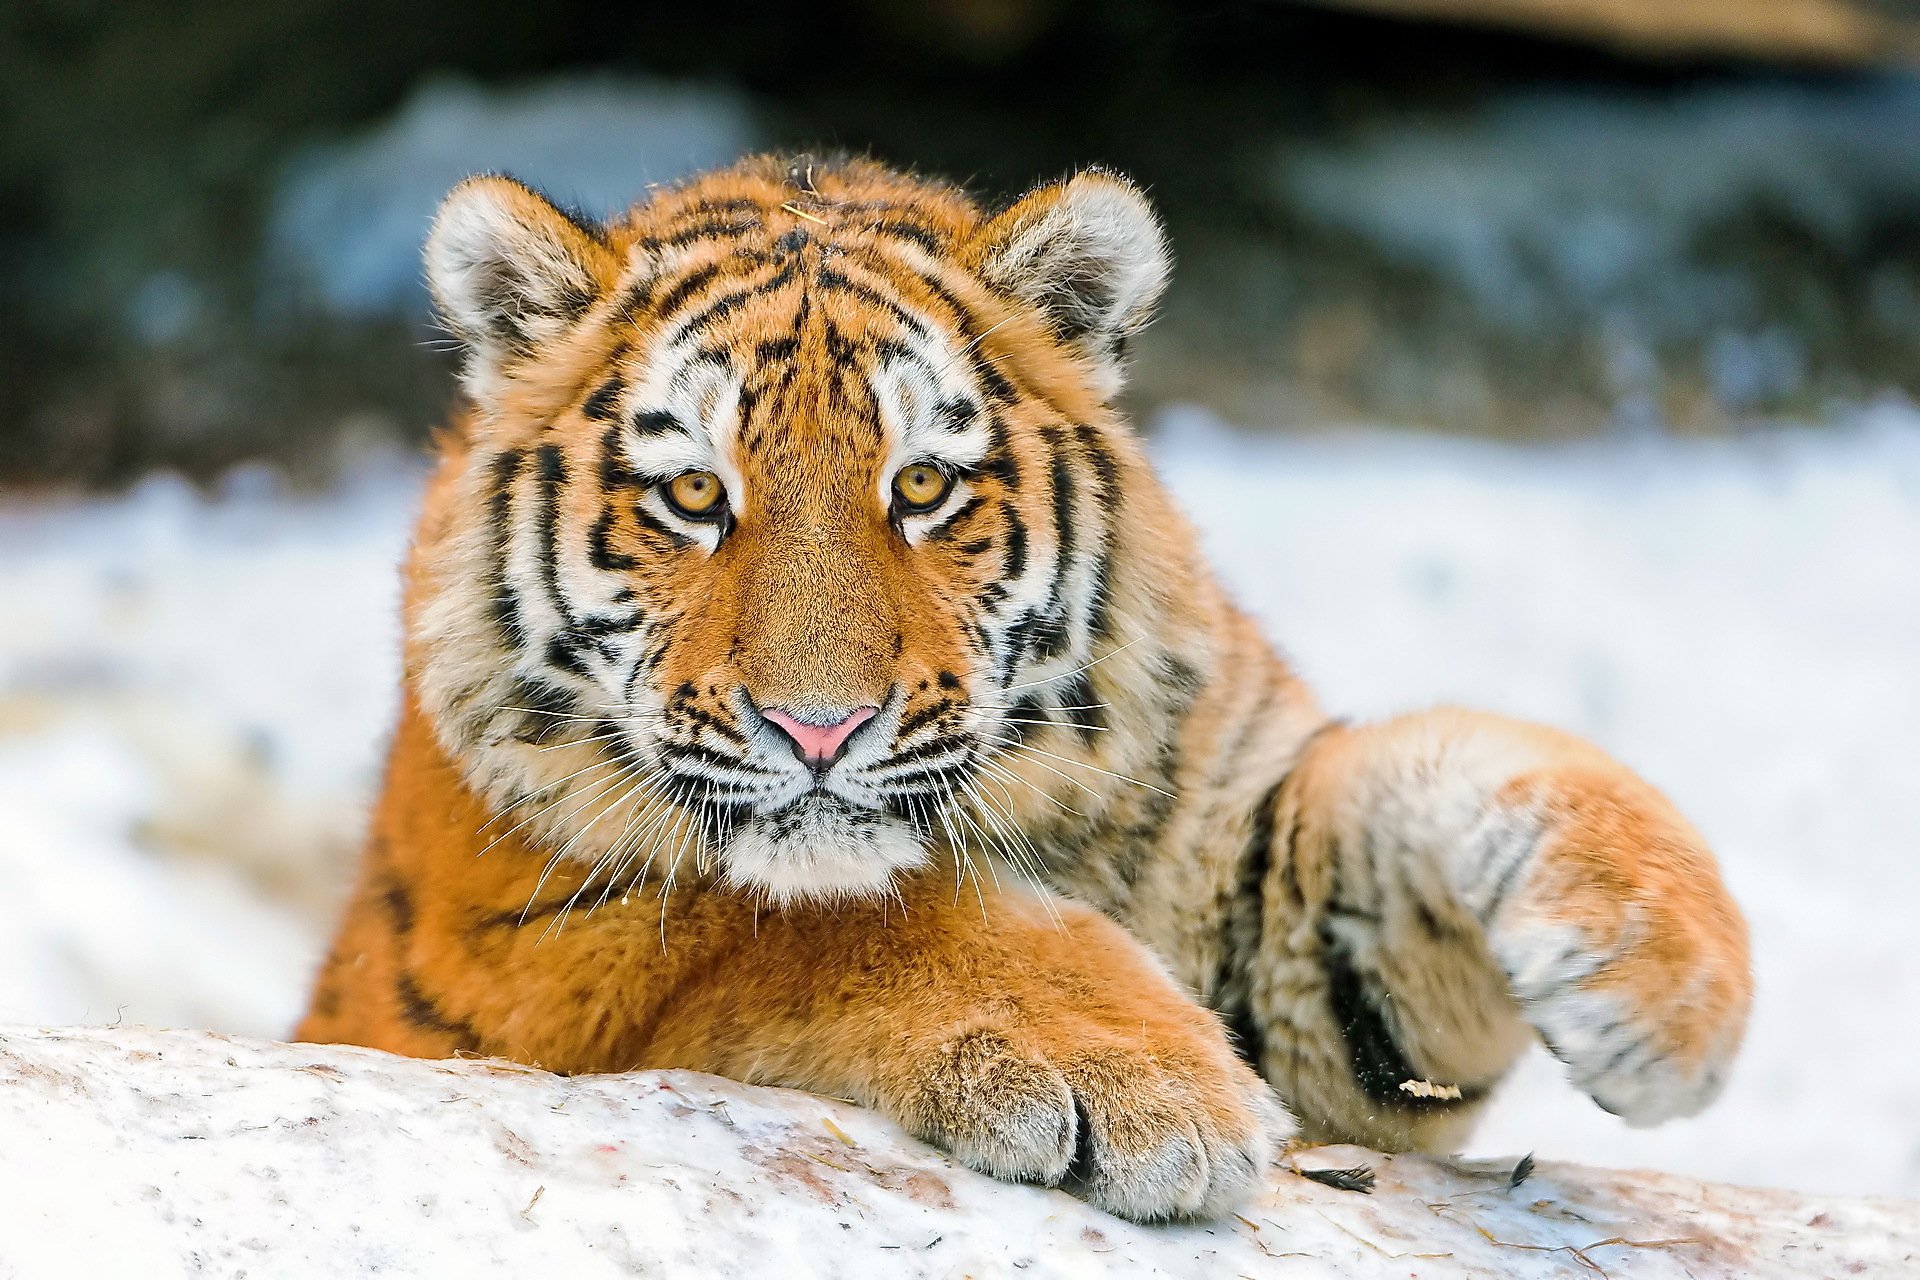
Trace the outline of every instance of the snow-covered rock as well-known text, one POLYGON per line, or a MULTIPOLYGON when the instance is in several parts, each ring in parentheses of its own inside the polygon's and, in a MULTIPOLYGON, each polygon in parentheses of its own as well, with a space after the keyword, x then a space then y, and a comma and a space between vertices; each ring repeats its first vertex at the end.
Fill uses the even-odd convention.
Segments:
POLYGON ((1515 1184, 1513 1161, 1483 1169, 1335 1147, 1292 1152, 1273 1168, 1265 1192, 1224 1223, 1148 1228, 1111 1218, 1061 1191, 1002 1184, 959 1166, 875 1114, 844 1103, 682 1072, 568 1079, 494 1061, 421 1062, 358 1049, 249 1041, 202 1033, 77 1028, 0 1030, 0 1204, 11 1229, 0 1235, 0 1270, 13 1277, 466 1275, 865 1276, 1556 1276, 1581 1273, 1681 1278, 1915 1274, 1920 1265, 1920 1202, 1815 1197, 1544 1163, 1515 1184), (1365 1165, 1377 1176, 1371 1194, 1319 1184, 1296 1171, 1365 1165))

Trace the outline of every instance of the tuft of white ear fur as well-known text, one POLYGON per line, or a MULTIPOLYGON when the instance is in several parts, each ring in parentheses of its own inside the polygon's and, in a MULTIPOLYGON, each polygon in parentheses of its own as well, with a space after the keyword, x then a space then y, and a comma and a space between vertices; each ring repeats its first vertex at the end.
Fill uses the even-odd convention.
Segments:
POLYGON ((1084 360, 1093 375, 1095 390, 1104 398, 1115 396, 1124 382, 1125 342, 1146 324, 1170 274, 1171 258, 1160 223, 1143 194, 1124 178, 1096 170, 1034 190, 989 222, 974 240, 973 265, 984 280, 1001 293, 1039 308, 1055 335, 1084 360))
POLYGON ((575 323, 611 286, 618 261, 596 232, 567 215, 540 194, 510 178, 490 175, 472 178, 455 187, 439 207, 424 252, 427 282, 444 322, 465 347, 464 381, 477 402, 488 403, 509 368, 575 323))

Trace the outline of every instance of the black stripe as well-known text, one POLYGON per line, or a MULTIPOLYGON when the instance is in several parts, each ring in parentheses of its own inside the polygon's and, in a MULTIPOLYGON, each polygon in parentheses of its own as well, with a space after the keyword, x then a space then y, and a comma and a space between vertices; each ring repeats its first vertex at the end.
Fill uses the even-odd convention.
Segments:
MULTIPOLYGON (((1423 1097, 1401 1090, 1402 1083, 1423 1078, 1422 1072, 1411 1063, 1392 1029, 1381 1002, 1391 998, 1391 992, 1377 993, 1333 927, 1331 912, 1319 926, 1320 960, 1327 983, 1328 1011, 1347 1048, 1351 1075, 1357 1087, 1374 1105, 1408 1115, 1450 1111, 1476 1104, 1487 1095, 1485 1086, 1459 1084, 1459 1098, 1423 1097)), ((1340 902, 1343 895, 1339 880, 1340 850, 1333 849, 1328 863, 1333 880, 1328 893, 1328 902, 1340 902)), ((1379 915, 1345 908, 1338 914, 1376 921, 1379 915)), ((1311 739, 1300 748, 1303 755, 1311 744, 1311 739)))
POLYGON ((1019 718, 1003 721, 1003 725, 1012 735, 1015 743, 1022 745, 1047 725, 1032 723, 1036 721, 1052 722, 1055 713, 1030 691, 1019 694, 1012 705, 1012 711, 1022 713, 1019 718))
POLYGON ((370 866, 378 869, 379 896, 388 911, 393 932, 402 937, 412 931, 415 915, 410 891, 393 866, 388 845, 382 836, 375 835, 370 839, 366 857, 370 866))
POLYGON ((683 217, 699 214, 732 213, 761 210, 764 206, 763 201, 750 197, 719 197, 707 196, 691 203, 676 216, 683 217))
POLYGON ((796 272, 796 260, 789 260, 768 279, 719 296, 678 326, 678 334, 682 337, 696 336, 757 297, 774 292, 792 280, 796 272))
POLYGON ((970 427, 981 412, 981 407, 969 398, 956 397, 945 401, 936 407, 936 415, 945 430, 958 433, 970 427))
POLYGON ((937 737, 910 749, 896 753, 887 759, 881 767, 882 770, 890 770, 894 767, 915 763, 946 753, 965 750, 970 744, 971 739, 963 735, 954 734, 937 737))
POLYGON ((1330 1012, 1346 1043, 1353 1080, 1372 1104, 1404 1112, 1423 1113, 1453 1110, 1478 1103, 1488 1091, 1481 1086, 1459 1086, 1460 1098, 1422 1097, 1401 1090, 1401 1083, 1423 1077, 1409 1061, 1351 958, 1330 932, 1322 928, 1322 964, 1327 976, 1330 1012))
POLYGON ((822 267, 815 278, 823 291, 845 293, 882 311, 916 336, 926 337, 926 326, 917 318, 908 313, 900 303, 866 283, 855 279, 831 267, 822 267))
POLYGON ((891 337, 881 336, 871 340, 871 349, 874 355, 885 361, 890 361, 914 364, 930 376, 934 373, 931 365, 921 358, 920 352, 907 343, 891 337))
POLYGON ((1004 421, 998 413, 990 413, 988 417, 989 445, 983 461, 971 470, 969 474, 994 476, 1010 489, 1018 490, 1022 478, 1017 464, 1011 452, 1007 430, 1004 421))
POLYGON ((1171 691, 1181 698, 1190 700, 1205 688, 1207 681, 1198 668, 1184 658, 1172 652, 1162 652, 1157 657, 1155 663, 1161 688, 1171 691))
MULTIPOLYGON (((601 448, 600 484, 603 500, 608 500, 615 493, 643 485, 645 480, 627 466, 621 446, 620 429, 616 424, 602 435, 601 448)), ((588 548, 590 562, 600 570, 614 572, 628 571, 637 567, 637 560, 611 548, 611 538, 617 519, 616 507, 609 500, 589 533, 588 548)), ((636 626, 641 616, 636 612, 634 618, 636 626)))
POLYGON ((1044 625, 1040 616, 1030 609, 1022 613, 1007 629, 1006 634, 1014 665, 1018 666, 1026 661, 1035 650, 1037 639, 1044 625))
POLYGON ((599 637, 616 634, 626 634, 638 629, 643 625, 644 619, 639 609, 624 614, 612 615, 585 615, 577 619, 573 629, 576 634, 589 637, 599 637))
POLYGON ((1090 565, 1087 593, 1087 626, 1090 639, 1096 643, 1110 640, 1112 629, 1110 584, 1112 565, 1111 554, 1106 546, 1103 530, 1103 544, 1090 565))
POLYGON ((919 785, 929 781, 940 782, 960 777, 967 761, 965 755, 957 755, 947 761, 905 769, 897 773, 891 773, 877 779, 882 786, 895 789, 888 793, 888 801, 939 797, 942 793, 939 787, 919 785))
POLYGON ((636 415, 633 421, 633 429, 641 435, 658 435, 666 432, 685 429, 676 416, 668 410, 645 410, 636 415))
POLYGON ((616 572, 632 571, 639 563, 635 558, 614 550, 611 545, 611 535, 617 519, 616 510, 608 505, 602 512, 589 534, 589 558, 594 567, 603 571, 616 572))
POLYGON ((654 310, 662 318, 668 317, 719 274, 719 264, 708 264, 690 273, 678 282, 660 298, 654 310))
POLYGON ((557 445, 545 445, 536 450, 536 463, 541 484, 540 529, 540 567, 543 584, 550 603, 559 618, 562 631, 573 628, 574 618, 559 581, 559 520, 560 491, 567 481, 568 474, 564 455, 557 445))
POLYGON ((495 913, 481 918, 474 927, 476 931, 503 928, 513 928, 558 914, 566 909, 583 895, 583 890, 574 890, 545 901, 533 903, 525 908, 495 913))
POLYGON ((1122 840, 1117 844, 1114 861, 1116 873, 1125 885, 1132 887, 1150 859, 1163 851, 1163 839, 1166 826, 1179 802, 1175 779, 1181 760, 1179 729, 1191 704, 1184 703, 1168 712, 1169 726, 1160 742, 1151 777, 1156 786, 1141 798, 1142 816, 1124 830, 1122 840))
POLYGON ((1009 580, 1019 579, 1023 574, 1027 563, 1028 533, 1025 525, 1012 503, 1003 501, 1000 505, 1002 515, 1007 525, 1007 535, 1003 574, 1009 580))
POLYGON ((823 336, 828 358, 837 364, 843 366, 857 364, 865 349, 865 339, 848 336, 832 318, 826 318, 824 326, 823 336))
POLYGON ((489 498, 489 511, 492 533, 489 573, 493 616, 504 643, 515 651, 525 648, 526 634, 520 614, 518 595, 512 583, 509 569, 512 546, 512 487, 524 463, 524 453, 516 449, 502 452, 493 461, 493 490, 489 498))
POLYGON ((973 313, 942 281, 928 274, 916 272, 915 276, 934 297, 949 309, 958 335, 962 340, 961 349, 968 357, 970 369, 976 379, 987 391, 990 398, 1003 404, 1015 402, 1019 397, 1014 384, 979 346, 985 335, 973 313))
POLYGON ((1053 484, 1053 510, 1059 558, 1063 572, 1076 547, 1077 533, 1074 522, 1075 488, 1069 461, 1063 453, 1055 452, 1052 462, 1051 473, 1053 484))
POLYGON ((470 1022, 446 1014, 421 988, 411 974, 402 968, 396 973, 395 992, 400 1012, 404 1019, 416 1028, 442 1034, 453 1040, 455 1052, 478 1052, 482 1042, 480 1035, 470 1022))
POLYGON ((778 776, 777 771, 758 766, 747 760, 697 743, 667 744, 660 749, 662 760, 670 764, 677 763, 703 764, 712 767, 734 770, 748 779, 778 776))
POLYGON ((521 677, 515 680, 510 696, 513 705, 520 709, 522 726, 514 735, 516 740, 536 744, 545 742, 563 732, 579 711, 571 692, 549 681, 521 677))
POLYGON ((676 711, 690 723, 706 729, 724 741, 740 746, 746 745, 748 738, 733 725, 707 712, 694 703, 684 701, 677 704, 676 711))
MULTIPOLYGON (((963 524, 980 512, 985 505, 985 499, 975 494, 937 526, 924 535, 927 541, 942 541, 953 537, 963 524)), ((963 554, 977 555, 991 545, 990 540, 979 540, 961 548, 963 554)))
POLYGON ((684 247, 697 241, 712 238, 733 238, 749 234, 760 229, 761 223, 756 218, 712 218, 680 228, 658 237, 645 237, 638 243, 647 250, 684 247))
POLYGON ((618 306, 619 313, 630 323, 637 322, 652 302, 653 291, 658 283, 657 279, 651 276, 643 276, 628 286, 618 306))
MULTIPOLYGON (((1300 763, 1320 736, 1345 724, 1338 719, 1321 724, 1301 742, 1287 771, 1264 793, 1254 814, 1249 839, 1242 853, 1236 898, 1224 915, 1213 1006, 1233 1031, 1241 1052, 1256 1069, 1263 1039, 1251 1008, 1251 972, 1254 965, 1263 963, 1261 954, 1264 931, 1264 886, 1274 862, 1278 799, 1296 775, 1300 763)), ((1281 882, 1296 913, 1303 912, 1306 906, 1298 887, 1297 848, 1298 820, 1288 825, 1280 864, 1281 882)))
POLYGON ((381 894, 381 898, 390 915, 393 931, 399 935, 407 934, 413 928, 414 916, 411 898, 405 886, 389 874, 381 894))
MULTIPOLYGON (((1265 1041, 1252 1005, 1251 968, 1260 961, 1260 943, 1264 929, 1264 884, 1272 866, 1276 807, 1289 775, 1285 775, 1264 793, 1255 809, 1251 831, 1240 857, 1235 893, 1223 918, 1222 942, 1214 990, 1214 1008, 1225 1024, 1238 1053, 1258 1071, 1265 1041)), ((1289 828, 1289 857, 1294 832, 1289 828)))
POLYGON ((914 243, 932 253, 941 253, 942 246, 937 237, 927 228, 895 218, 868 224, 864 229, 870 232, 914 243))
POLYGON ((1110 516, 1117 508, 1122 497, 1118 464, 1095 427, 1090 424, 1075 424, 1075 434, 1085 454, 1101 482, 1094 498, 1110 516))
POLYGON ((928 704, 919 711, 902 719, 896 733, 898 740, 910 737, 915 731, 940 718, 954 704, 943 700, 928 704))
POLYGON ((1499 874, 1485 909, 1478 913, 1478 917, 1483 925, 1490 924, 1508 897, 1521 873, 1534 859, 1540 837, 1536 831, 1533 841, 1523 841, 1521 847, 1499 874))
POLYGON ((1071 639, 1067 624, 1067 606, 1061 595, 1066 586, 1076 548, 1077 532, 1074 517, 1076 491, 1069 460, 1063 450, 1063 441, 1057 432, 1049 431, 1048 438, 1054 450, 1051 467, 1052 501, 1056 554, 1047 603, 1035 631, 1035 653, 1043 660, 1058 658, 1070 649, 1071 639))
POLYGON ((1082 742, 1089 746, 1094 745, 1106 724, 1106 718, 1087 673, 1083 671, 1071 675, 1058 685, 1061 707, 1073 709, 1062 712, 1077 728, 1082 742))
MULTIPOLYGON (((580 650, 587 646, 582 642, 576 642, 569 629, 555 635, 548 641, 543 654, 545 660, 549 665, 583 679, 590 678, 590 672, 580 656, 580 650)), ((611 656, 602 650, 602 658, 611 656)))
POLYGON ((582 414, 593 421, 614 422, 618 414, 618 402, 624 391, 624 384, 621 378, 614 376, 601 383, 583 403, 582 414))

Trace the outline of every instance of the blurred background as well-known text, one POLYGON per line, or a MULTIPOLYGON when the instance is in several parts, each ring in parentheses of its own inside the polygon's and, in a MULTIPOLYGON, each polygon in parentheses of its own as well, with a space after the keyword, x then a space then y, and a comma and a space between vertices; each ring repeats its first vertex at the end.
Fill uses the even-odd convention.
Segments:
POLYGON ((0 1022, 139 1022, 280 1035, 292 1024, 348 871, 395 700, 397 565, 422 471, 418 447, 451 398, 451 359, 427 315, 418 250, 436 200, 466 173, 501 168, 603 214, 659 183, 760 148, 837 146, 960 180, 992 199, 1092 162, 1137 176, 1164 210, 1180 264, 1163 318, 1141 342, 1129 406, 1235 590, 1338 710, 1365 715, 1460 700, 1588 733, 1662 785, 1712 838, 1754 923, 1760 991, 1749 1049, 1723 1102, 1701 1119, 1635 1133, 1569 1092, 1543 1058, 1516 1079, 1475 1146, 1825 1191, 1920 1195, 1920 1121, 1909 1070, 1920 1034, 1920 409, 1920 3, 1915 0, 854 0, 702 6, 27 0, 0 8, 0 901, 0 1022))

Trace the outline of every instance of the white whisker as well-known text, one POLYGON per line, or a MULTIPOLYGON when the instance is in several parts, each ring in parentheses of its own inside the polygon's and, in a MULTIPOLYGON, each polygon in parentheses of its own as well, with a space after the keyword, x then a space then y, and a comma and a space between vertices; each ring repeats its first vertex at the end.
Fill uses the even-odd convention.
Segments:
POLYGON ((1049 677, 1003 687, 1000 693, 1008 693, 1041 685, 1051 685, 1091 669, 1115 657, 1145 640, 1145 636, 1136 638, 1118 646, 1104 654, 1068 671, 1049 677))

